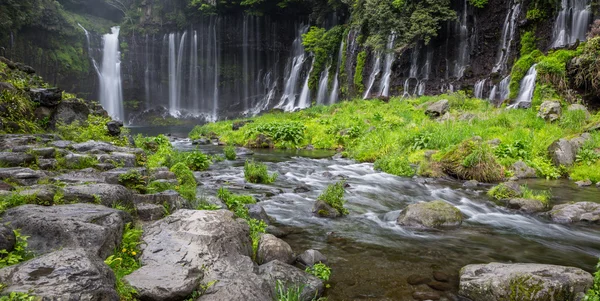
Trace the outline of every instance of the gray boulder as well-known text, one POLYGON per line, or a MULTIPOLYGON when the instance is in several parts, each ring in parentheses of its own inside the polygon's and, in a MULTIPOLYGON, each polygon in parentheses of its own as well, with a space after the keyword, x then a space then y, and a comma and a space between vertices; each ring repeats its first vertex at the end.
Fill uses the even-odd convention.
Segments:
POLYGON ((591 287, 593 279, 590 274, 578 268, 540 264, 512 264, 491 263, 487 264, 477 264, 464 266, 460 272, 459 294, 474 301, 526 300, 547 301, 559 300, 563 301, 582 300, 587 289, 591 287))
POLYGON ((529 178, 537 178, 537 175, 536 170, 526 164, 526 163, 522 161, 518 161, 513 164, 511 168, 514 173, 514 177, 515 176, 520 179, 529 178))
POLYGON ((13 250, 16 242, 16 237, 14 233, 13 229, 3 224, 0 224, 0 250, 5 250, 9 252, 13 250))
POLYGON ((550 216, 554 222, 564 224, 580 222, 587 222, 598 223, 600 220, 600 204, 592 202, 579 202, 572 204, 563 204, 554 206, 549 213, 550 216))
POLYGON ((58 140, 56 141, 51 141, 49 145, 53 147, 61 149, 65 149, 74 144, 74 142, 66 140, 58 140))
POLYGON ((256 256, 258 264, 264 264, 276 260, 286 263, 290 264, 295 261, 293 251, 289 244, 273 235, 269 234, 262 234, 259 241, 258 245, 257 256, 256 256))
POLYGON ((515 209, 523 211, 527 213, 532 213, 544 211, 546 208, 545 204, 538 200, 532 199, 516 198, 512 198, 507 201, 507 207, 511 209, 515 209))
POLYGON ((110 155, 106 154, 102 154, 97 156, 99 162, 104 163, 112 163, 116 165, 120 165, 124 167, 135 167, 137 159, 135 155, 130 153, 118 152, 112 152, 110 155))
POLYGON ((153 221, 158 220, 164 217, 165 213, 165 209, 162 205, 150 204, 140 203, 135 205, 137 216, 140 220, 145 221, 153 221))
POLYGON ((167 169, 169 168, 161 168, 154 170, 151 176, 151 180, 170 180, 177 179, 176 175, 172 172, 167 169))
POLYGON ((544 101, 541 105, 539 110, 537 116, 551 122, 555 121, 559 119, 562 113, 562 109, 559 101, 544 101))
POLYGON ((111 121, 106 124, 108 131, 109 135, 114 136, 119 136, 121 133, 121 127, 123 126, 123 122, 119 121, 111 121))
POLYGON ((17 167, 31 164, 35 163, 35 157, 31 155, 26 153, 6 152, 0 152, 0 165, 7 167, 17 167))
POLYGON ((45 254, 63 248, 82 248, 102 258, 108 257, 120 243, 123 231, 124 225, 132 220, 128 213, 122 211, 91 204, 71 204, 67 205, 52 206, 24 205, 7 210, 2 216, 2 221, 14 229, 21 229, 22 235, 29 236, 28 243, 28 248, 36 254, 45 254))
POLYGON ((448 100, 444 99, 436 102, 428 106, 428 107, 425 112, 425 114, 433 118, 437 118, 444 115, 449 109, 449 104, 448 100))
POLYGON ((69 147, 78 152, 112 152, 117 151, 117 148, 113 145, 109 143, 105 142, 104 142, 91 140, 86 142, 69 145, 71 146, 69 147))
POLYGON ((408 205, 400 214, 397 220, 398 224, 403 226, 419 228, 446 228, 457 227, 461 225, 463 219, 462 214, 459 209, 443 201, 437 200, 439 201, 422 202, 408 205))
POLYGON ((55 127, 57 123, 61 122, 66 124, 70 124, 74 122, 78 122, 82 123, 86 121, 90 112, 88 106, 83 102, 76 99, 70 99, 68 100, 63 100, 56 106, 56 110, 54 114, 51 119, 51 123, 52 127, 55 127))
POLYGON ((312 211, 315 214, 320 217, 336 218, 341 216, 341 213, 336 209, 332 207, 328 204, 323 201, 319 200, 317 200, 314 205, 312 211))
POLYGON ((126 167, 122 168, 118 168, 114 169, 104 172, 101 174, 104 178, 107 184, 122 184, 120 180, 119 179, 120 176, 127 173, 131 171, 137 171, 143 177, 147 176, 148 173, 146 168, 137 168, 126 167))
POLYGON ((64 201, 69 202, 99 203, 108 207, 118 204, 126 206, 133 206, 133 193, 128 189, 121 185, 105 184, 101 183, 99 184, 89 184, 73 186, 68 186, 63 189, 64 193, 64 201))
POLYGON ((20 191, 19 190, 19 194, 25 196, 31 196, 31 197, 35 196, 35 203, 39 205, 45 205, 49 206, 54 204, 54 197, 58 189, 57 186, 51 185, 34 185, 24 190, 20 191))
POLYGON ((312 249, 309 249, 304 252, 298 256, 296 260, 301 264, 304 266, 312 266, 318 263, 322 263, 327 264, 327 257, 320 252, 316 250, 312 249))
POLYGON ((587 187, 593 185, 593 182, 591 180, 588 179, 584 180, 575 182, 576 185, 580 187, 587 187))
POLYGON ((583 111, 586 117, 586 119, 589 119, 591 116, 590 112, 588 110, 584 105, 580 104, 572 104, 566 109, 569 111, 583 111))
POLYGON ((21 185, 28 186, 33 185, 46 175, 45 173, 41 171, 33 170, 29 168, 14 167, 12 168, 0 168, 0 179, 3 180, 9 179, 16 182, 21 185))
POLYGON ((275 300, 276 294, 277 282, 283 284, 286 288, 291 287, 302 287, 302 290, 300 300, 308 301, 317 299, 324 291, 324 286, 322 281, 318 278, 314 276, 281 261, 276 260, 259 266, 259 273, 266 283, 272 296, 271 298, 265 300, 275 300))
POLYGON ((126 282, 132 286, 137 292, 136 297, 140 300, 156 301, 171 300, 183 300, 191 294, 194 290, 198 289, 203 277, 201 270, 184 268, 177 265, 146 265, 137 270, 124 278, 126 282))
POLYGON ((7 286, 2 293, 17 292, 23 292, 47 300, 71 300, 94 301, 120 301, 119 296, 115 289, 115 277, 111 269, 98 257, 87 252, 83 249, 62 249, 52 253, 41 256, 22 263, 4 268, 0 270, 0 282, 7 286))
POLYGON ((56 154, 56 149, 51 147, 43 147, 41 148, 36 148, 32 149, 33 154, 34 154, 37 156, 44 158, 54 158, 56 154))
POLYGON ((591 134, 587 133, 586 133, 581 134, 581 135, 571 139, 569 141, 575 154, 576 155, 580 149, 584 146, 586 142, 590 141, 592 138, 591 134))
POLYGON ((136 204, 142 203, 159 205, 166 206, 172 211, 180 209, 187 209, 191 208, 190 202, 180 196, 179 193, 173 190, 169 190, 154 194, 144 194, 146 195, 139 194, 135 194, 133 198, 136 204))
POLYGON ((559 139, 551 144, 548 149, 549 154, 552 161, 556 166, 570 166, 574 163, 576 155, 571 143, 565 139, 559 139))
POLYGON ((62 99, 62 91, 57 88, 34 88, 29 90, 29 94, 31 101, 39 105, 47 107, 53 107, 59 104, 62 99))
POLYGON ((252 218, 263 221, 268 224, 271 222, 270 218, 262 206, 257 204, 246 204, 248 205, 244 205, 247 207, 250 218, 252 218))
POLYGON ((105 175, 104 175, 92 168, 86 168, 88 169, 83 169, 61 174, 52 178, 53 180, 72 184, 97 183, 106 183, 105 175))

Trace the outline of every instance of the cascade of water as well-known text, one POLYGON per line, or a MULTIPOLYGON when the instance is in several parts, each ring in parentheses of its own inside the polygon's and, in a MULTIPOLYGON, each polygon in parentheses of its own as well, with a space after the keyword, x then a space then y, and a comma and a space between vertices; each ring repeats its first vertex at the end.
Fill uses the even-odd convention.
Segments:
POLYGON ((317 104, 325 104, 325 103, 327 96, 328 89, 329 75, 329 68, 325 68, 325 70, 321 72, 321 76, 320 78, 318 91, 317 98, 317 104))
POLYGON ((521 107, 529 107, 531 103, 533 95, 535 88, 537 74, 536 67, 535 63, 528 71, 525 77, 521 81, 520 86, 520 90, 517 98, 514 104, 510 106, 516 108, 521 107))
POLYGON ((335 103, 338 99, 339 95, 339 78, 338 78, 340 70, 341 64, 343 64, 342 60, 344 48, 344 42, 343 39, 340 45, 338 55, 336 72, 333 80, 333 84, 331 93, 329 99, 329 103, 330 105, 335 103))
POLYGON ((307 31, 308 27, 303 25, 298 31, 295 39, 292 45, 292 56, 286 68, 285 84, 283 93, 280 101, 276 108, 280 108, 287 111, 293 110, 295 106, 297 93, 298 83, 305 60, 305 51, 302 42, 302 35, 307 31))
POLYGON ((502 32, 502 34, 497 55, 497 59, 495 64, 492 70, 493 73, 501 72, 507 69, 507 62, 509 58, 512 44, 516 30, 516 21, 520 13, 520 2, 512 5, 506 16, 502 32))
POLYGON ((213 89, 213 93, 212 116, 212 121, 216 121, 218 118, 218 105, 219 91, 218 87, 219 77, 219 52, 217 42, 217 33, 216 31, 217 21, 215 20, 212 27, 212 34, 214 49, 214 63, 213 72, 214 76, 213 89))
POLYGON ((151 87, 150 73, 151 73, 149 69, 150 67, 149 44, 149 36, 150 35, 146 34, 145 39, 145 59, 144 80, 144 88, 145 94, 146 108, 150 108, 151 98, 151 92, 150 85, 151 87))
POLYGON ((242 34, 243 38, 243 42, 242 46, 243 52, 243 88, 244 96, 243 94, 244 109, 248 111, 249 105, 249 86, 248 84, 250 76, 249 71, 249 29, 248 20, 249 16, 244 14, 243 25, 243 30, 242 34))
POLYGON ((84 31, 86 37, 88 52, 88 54, 91 60, 93 65, 96 72, 99 77, 101 76, 99 68, 95 59, 94 58, 92 54, 93 54, 91 46, 90 35, 88 31, 80 24, 78 22, 78 26, 84 31))
POLYGON ((586 33, 592 18, 592 15, 590 5, 591 0, 561 0, 561 10, 558 15, 554 27, 554 38, 553 47, 562 47, 574 43, 578 40, 583 41, 586 39, 586 33))
POLYGON ((455 61, 453 75, 458 79, 462 78, 466 69, 469 59, 469 34, 467 24, 467 0, 464 0, 464 3, 459 20, 456 24, 456 30, 459 34, 459 43, 457 43, 458 51, 458 55, 455 61))
POLYGON ((482 80, 480 80, 475 84, 474 89, 474 94, 475 98, 483 99, 483 90, 486 80, 484 79, 482 80))
POLYGON ((491 90, 488 97, 488 100, 492 101, 495 100, 497 91, 497 85, 494 85, 491 90))
POLYGON ((380 91, 379 95, 385 97, 389 96, 390 84, 390 80, 392 71, 391 70, 393 62, 395 57, 393 48, 394 44, 395 37, 395 33, 392 33, 388 38, 388 42, 386 46, 386 52, 384 68, 384 74, 381 80, 380 85, 380 91))
POLYGON ((377 77, 381 71, 381 52, 377 52, 375 61, 373 65, 372 71, 369 77, 368 85, 363 97, 363 99, 367 99, 370 95, 370 92, 377 78, 377 77))
POLYGON ((169 113, 173 116, 177 116, 178 113, 175 108, 177 107, 177 73, 176 66, 177 68, 176 61, 176 41, 175 43, 176 34, 172 32, 169 36, 169 59, 168 63, 169 69, 169 113))
POLYGON ((302 109, 307 108, 310 106, 311 102, 309 84, 309 80, 310 76, 309 76, 312 72, 314 65, 314 58, 313 58, 309 72, 307 73, 305 81, 300 96, 297 107, 296 108, 302 109))
POLYGON ((188 84, 189 92, 189 100, 192 104, 192 108, 195 113, 199 113, 199 96, 198 87, 197 83, 199 82, 198 59, 198 38, 197 31, 193 31, 193 37, 191 38, 190 49, 189 79, 189 86, 188 84))
POLYGON ((503 101, 509 98, 510 91, 509 87, 510 81, 510 76, 511 75, 507 76, 503 79, 502 80, 499 85, 499 99, 497 100, 503 101))
POLYGON ((119 27, 112 27, 111 33, 103 35, 103 41, 104 45, 103 50, 103 56, 102 65, 100 71, 100 101, 103 106, 111 117, 118 120, 124 121, 124 115, 122 89, 121 74, 120 68, 121 60, 120 62, 121 54, 119 50, 119 27))

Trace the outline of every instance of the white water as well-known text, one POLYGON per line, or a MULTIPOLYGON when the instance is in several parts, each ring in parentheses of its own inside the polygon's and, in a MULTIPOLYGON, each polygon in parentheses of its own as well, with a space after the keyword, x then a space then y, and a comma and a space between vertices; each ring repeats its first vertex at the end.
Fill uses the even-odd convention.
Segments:
POLYGON ((474 87, 474 94, 475 98, 483 99, 483 91, 486 80, 484 79, 477 82, 474 87))
POLYGON ((525 77, 521 81, 520 86, 520 90, 517 98, 514 104, 510 106, 514 108, 525 107, 529 107, 532 100, 533 95, 535 88, 536 76, 537 78, 536 64, 534 64, 528 71, 525 77))
POLYGON ((384 74, 381 80, 380 85, 380 91, 379 95, 385 97, 389 96, 390 84, 390 80, 392 72, 391 70, 393 62, 395 58, 394 49, 393 50, 395 35, 393 32, 388 38, 388 42, 386 46, 386 51, 384 69, 384 74))
POLYGON ((561 10, 558 15, 554 27, 554 40, 553 47, 563 47, 567 45, 575 43, 578 40, 583 41, 586 39, 586 35, 589 25, 592 20, 592 15, 590 5, 590 0, 561 0, 561 10))
POLYGON ((293 56, 287 64, 286 71, 284 91, 280 101, 276 106, 276 108, 280 108, 286 111, 291 111, 295 109, 296 99, 298 92, 298 85, 305 60, 305 51, 302 42, 302 34, 308 30, 307 26, 304 27, 300 28, 292 45, 292 50, 293 56))
POLYGON ((100 85, 100 101, 103 107, 113 119, 124 121, 124 115, 122 89, 121 74, 120 66, 121 66, 119 46, 119 27, 112 27, 111 33, 103 35, 103 56, 101 68, 99 73, 100 85))
POLYGON ((308 108, 311 104, 311 99, 309 85, 309 80, 310 76, 309 76, 313 69, 314 65, 314 57, 310 68, 310 69, 306 77, 300 97, 296 109, 301 109, 308 108))
POLYGON ((373 65, 373 66, 369 79, 368 83, 367 88, 364 94, 363 99, 367 99, 370 95, 370 92, 378 76, 381 71, 381 52, 377 52, 376 55, 376 59, 373 65))
POLYGON ((495 65, 492 70, 492 74, 493 73, 501 72, 507 70, 507 62, 509 58, 512 44, 516 30, 516 21, 520 13, 520 2, 512 5, 506 16, 502 32, 502 36, 500 41, 499 48, 497 54, 497 60, 495 65))
POLYGON ((492 101, 496 99, 497 87, 497 85, 494 85, 491 90, 488 97, 488 100, 492 101))
POLYGON ((462 78, 468 64, 469 58, 469 33, 467 25, 467 0, 464 0, 464 6, 459 17, 459 22, 456 23, 457 30, 459 34, 459 40, 457 44, 458 48, 458 55, 455 61, 453 75, 458 79, 462 78))
POLYGON ((318 91, 317 98, 317 104, 322 105, 326 104, 327 97, 328 91, 329 71, 329 68, 325 68, 325 70, 321 72, 321 76, 320 78, 318 91))
POLYGON ((340 69, 342 64, 346 62, 342 62, 342 58, 344 49, 344 41, 340 42, 340 47, 338 52, 338 56, 336 72, 333 81, 333 85, 330 97, 329 98, 329 104, 331 105, 337 102, 339 97, 339 77, 338 79, 340 69))
POLYGON ((502 80, 499 85, 499 100, 503 101, 507 99, 508 99, 510 92, 509 86, 510 82, 510 75, 509 75, 502 80))

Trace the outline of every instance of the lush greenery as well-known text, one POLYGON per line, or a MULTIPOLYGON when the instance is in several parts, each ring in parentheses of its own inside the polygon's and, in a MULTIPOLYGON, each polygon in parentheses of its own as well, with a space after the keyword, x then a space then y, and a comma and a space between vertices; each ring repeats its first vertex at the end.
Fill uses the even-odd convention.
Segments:
POLYGON ((5 250, 0 250, 0 268, 16 264, 27 260, 33 258, 33 254, 27 250, 27 240, 28 236, 22 236, 18 230, 13 230, 16 240, 15 244, 14 249, 10 251, 5 250))
POLYGON ((273 173, 273 174, 269 176, 266 164, 252 160, 246 160, 244 167, 244 176, 247 181, 251 183, 259 183, 268 184, 272 183, 277 179, 278 175, 277 173, 273 173))
POLYGON ((344 190, 345 181, 339 181, 339 182, 327 186, 323 193, 319 195, 317 199, 326 203, 342 215, 346 215, 350 212, 343 206, 347 202, 344 198, 345 188, 344 190))
POLYGON ((358 54, 357 58, 357 62, 354 74, 353 81, 357 91, 361 94, 364 90, 363 76, 364 68, 366 61, 367 55, 366 51, 362 51, 358 54))
POLYGON ((600 301, 600 261, 597 266, 596 265, 597 270, 594 274, 594 280, 592 288, 589 289, 586 295, 584 300, 587 301, 600 301))
MULTIPOLYGON (((108 117, 100 116, 90 114, 86 122, 82 123, 76 121, 70 124, 59 123, 57 126, 57 131, 64 139, 79 142, 86 142, 90 140, 103 141, 112 143, 119 146, 128 146, 129 141, 126 135, 116 136, 111 136, 108 132, 106 124, 112 120, 108 117)), ((127 129, 123 129, 124 132, 127 133, 127 129)))
POLYGON ((224 149, 224 155, 227 160, 235 160, 237 157, 236 150, 235 152, 235 147, 230 145, 231 146, 226 146, 224 149))
POLYGON ((276 294, 275 301, 298 301, 302 300, 302 293, 304 286, 297 284, 288 285, 284 284, 281 280, 276 280, 276 294))
POLYGON ((324 281, 329 281, 331 273, 331 268, 325 264, 321 263, 317 263, 316 265, 310 266, 306 268, 306 272, 315 276, 320 279, 324 281))
POLYGON ((121 244, 114 252, 114 254, 108 257, 104 262, 114 271, 117 282, 117 290, 122 300, 136 300, 135 298, 136 290, 122 281, 122 278, 130 274, 141 266, 137 256, 140 254, 139 246, 142 234, 143 233, 141 229, 133 227, 131 224, 127 224, 125 227, 121 244))
POLYGON ((338 51, 339 45, 343 37, 344 27, 342 26, 336 26, 327 31, 323 28, 315 27, 311 27, 309 31, 302 36, 302 42, 306 51, 312 53, 314 59, 313 68, 309 78, 309 87, 314 90, 317 89, 320 73, 326 68, 330 68, 335 69, 337 61, 330 59, 337 56, 333 55, 338 51))

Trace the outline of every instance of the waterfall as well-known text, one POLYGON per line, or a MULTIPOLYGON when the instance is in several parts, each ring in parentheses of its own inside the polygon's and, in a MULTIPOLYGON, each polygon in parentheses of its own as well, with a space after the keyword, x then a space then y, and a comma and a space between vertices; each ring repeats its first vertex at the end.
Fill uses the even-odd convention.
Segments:
POLYGON ((338 55, 336 72, 333 80, 333 84, 331 94, 329 99, 329 103, 330 105, 336 103, 338 99, 339 95, 339 73, 341 65, 342 64, 343 64, 342 60, 344 48, 344 41, 342 40, 339 48, 338 55))
POLYGON ((298 83, 305 60, 305 51, 302 42, 302 34, 308 30, 308 26, 303 26, 298 31, 295 39, 292 45, 292 55, 286 69, 285 84, 283 93, 280 101, 276 108, 280 108, 286 111, 292 111, 295 107, 297 93, 298 83))
POLYGON ((212 27, 212 36, 213 40, 212 40, 214 47, 214 61, 213 72, 214 76, 213 80, 214 80, 213 88, 212 121, 216 121, 218 117, 218 107, 219 91, 218 87, 219 77, 219 59, 217 42, 216 21, 215 21, 212 27))
POLYGON ((536 69, 536 64, 534 64, 528 71, 525 77, 521 81, 520 86, 520 90, 517 98, 514 104, 510 106, 514 108, 525 107, 529 107, 531 103, 533 95, 535 88, 537 72, 536 69))
POLYGON ((367 99, 370 95, 370 92, 377 78, 377 77, 381 71, 381 52, 377 52, 376 55, 376 59, 373 65, 373 67, 371 73, 369 77, 368 85, 363 97, 363 99, 367 99))
POLYGON ((380 85, 380 91, 379 95, 385 97, 389 96, 391 72, 392 65, 394 60, 394 49, 393 49, 395 37, 395 33, 392 33, 388 38, 388 42, 386 48, 385 64, 384 69, 384 74, 381 80, 380 85))
POLYGON ((111 117, 118 120, 124 121, 124 115, 122 89, 121 74, 120 65, 121 67, 121 54, 119 50, 119 27, 112 27, 111 33, 103 35, 103 56, 102 63, 99 75, 100 83, 100 101, 103 106, 111 117))
POLYGON ((561 10, 558 15, 554 27, 554 38, 553 47, 563 47, 567 45, 575 43, 578 40, 583 41, 586 39, 586 35, 589 25, 592 20, 592 15, 590 5, 590 0, 561 0, 561 10))
POLYGON ((516 21, 520 13, 520 2, 512 5, 506 16, 504 24, 502 31, 502 34, 497 55, 497 59, 495 64, 492 70, 493 73, 501 72, 507 70, 507 62, 510 56, 510 52, 512 44, 516 30, 516 21))
POLYGON ((497 85, 494 85, 491 90, 488 97, 488 100, 493 101, 496 99, 497 87, 497 85))
POLYGON ((80 24, 78 22, 78 26, 84 31, 86 37, 88 52, 88 54, 91 60, 95 70, 100 79, 101 79, 101 74, 98 66, 96 61, 93 56, 93 52, 91 46, 90 35, 88 31, 80 24))
POLYGON ((310 76, 309 76, 312 72, 314 65, 314 57, 310 68, 310 69, 306 77, 300 96, 297 107, 296 108, 302 109, 307 108, 310 106, 311 102, 310 96, 309 81, 310 76))
POLYGON ((467 0, 464 0, 464 4, 459 20, 456 24, 457 29, 456 30, 459 34, 459 42, 455 44, 457 44, 458 48, 458 56, 455 61, 453 74, 455 78, 459 79, 463 77, 465 69, 468 64, 469 58, 469 35, 467 23, 467 0))
POLYGON ((480 80, 475 84, 474 89, 474 94, 475 98, 482 99, 483 97, 483 91, 486 80, 484 79, 482 80, 480 80))
POLYGON ((321 104, 319 105, 325 104, 327 96, 328 88, 329 73, 329 69, 327 68, 326 67, 324 71, 322 71, 319 83, 319 85, 317 97, 317 104, 321 104))
POLYGON ((510 92, 509 86, 511 77, 509 76, 507 76, 500 82, 499 87, 499 100, 502 101, 503 101, 509 98, 510 92))

